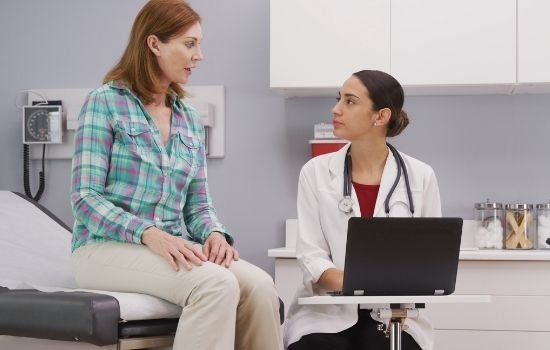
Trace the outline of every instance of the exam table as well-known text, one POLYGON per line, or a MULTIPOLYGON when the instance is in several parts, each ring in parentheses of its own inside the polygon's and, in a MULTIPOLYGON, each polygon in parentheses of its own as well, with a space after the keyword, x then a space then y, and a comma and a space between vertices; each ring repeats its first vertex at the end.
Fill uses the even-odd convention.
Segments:
MULTIPOLYGON (((37 348, 48 350, 59 349, 86 350, 90 349, 121 350, 152 348, 170 349, 181 311, 181 307, 155 297, 136 293, 112 292, 78 289, 71 271, 70 254, 71 230, 44 207, 16 192, 0 191, 0 350, 19 350, 37 348)), ((282 323, 284 310, 281 302, 280 312, 282 323)))

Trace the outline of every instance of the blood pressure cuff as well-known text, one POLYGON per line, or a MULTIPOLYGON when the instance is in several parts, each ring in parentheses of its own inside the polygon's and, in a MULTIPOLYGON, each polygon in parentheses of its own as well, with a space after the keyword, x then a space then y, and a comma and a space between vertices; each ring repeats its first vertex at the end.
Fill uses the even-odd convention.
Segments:
POLYGON ((113 296, 84 292, 43 292, 35 290, 0 290, 0 334, 5 335, 68 341, 80 341, 101 346, 114 344, 118 343, 118 326, 120 319, 120 311, 118 302, 113 296))

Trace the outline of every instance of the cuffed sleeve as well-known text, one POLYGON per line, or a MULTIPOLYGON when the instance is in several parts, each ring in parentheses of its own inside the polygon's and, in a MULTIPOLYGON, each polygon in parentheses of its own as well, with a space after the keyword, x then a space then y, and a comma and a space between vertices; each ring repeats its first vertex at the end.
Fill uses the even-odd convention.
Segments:
POLYGON ((319 206, 319 202, 316 193, 313 174, 314 170, 309 162, 302 169, 299 179, 297 203, 298 213, 298 233, 296 245, 297 259, 304 272, 304 282, 317 283, 323 272, 330 268, 336 267, 331 258, 329 246, 324 236, 320 221, 319 206))

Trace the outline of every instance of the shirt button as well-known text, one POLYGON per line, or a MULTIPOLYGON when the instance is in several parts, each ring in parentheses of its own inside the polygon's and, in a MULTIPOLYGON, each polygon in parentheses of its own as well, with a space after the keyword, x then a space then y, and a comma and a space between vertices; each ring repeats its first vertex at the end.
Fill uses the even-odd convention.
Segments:
POLYGON ((155 217, 155 221, 160 221, 160 218, 159 217, 155 217))

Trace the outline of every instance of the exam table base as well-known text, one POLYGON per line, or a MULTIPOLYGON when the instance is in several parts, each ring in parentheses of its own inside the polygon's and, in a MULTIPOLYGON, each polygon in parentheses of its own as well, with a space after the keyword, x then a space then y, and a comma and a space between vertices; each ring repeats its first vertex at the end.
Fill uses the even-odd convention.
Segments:
POLYGON ((120 339, 118 345, 117 350, 124 350, 147 349, 151 348, 154 349, 165 347, 171 348, 174 341, 174 336, 160 336, 156 337, 139 338, 127 339, 120 339))

